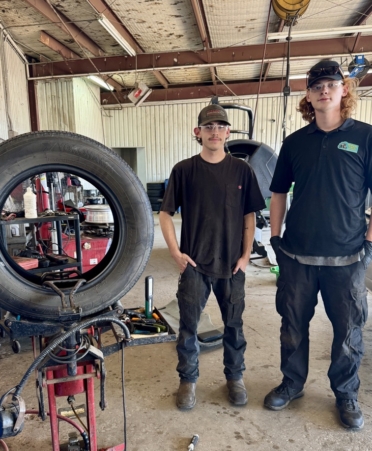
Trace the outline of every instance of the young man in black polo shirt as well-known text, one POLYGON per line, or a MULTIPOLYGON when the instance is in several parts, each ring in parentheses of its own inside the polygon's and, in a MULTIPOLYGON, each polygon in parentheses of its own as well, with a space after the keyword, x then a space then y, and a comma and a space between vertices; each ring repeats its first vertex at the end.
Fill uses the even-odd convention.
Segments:
POLYGON ((367 230, 365 215, 365 201, 368 190, 372 188, 372 126, 352 119, 351 115, 356 105, 357 97, 355 79, 345 79, 337 62, 326 60, 315 65, 308 73, 306 97, 301 101, 299 111, 310 124, 289 136, 283 143, 270 189, 273 193, 270 210, 272 242, 280 269, 276 299, 276 308, 282 319, 280 338, 281 342, 281 370, 284 376, 281 384, 265 397, 264 404, 268 409, 281 410, 293 400, 304 395, 303 389, 308 373, 309 345, 309 324, 314 314, 318 292, 321 292, 326 312, 332 324, 334 333, 330 365, 328 374, 342 425, 347 428, 360 429, 364 424, 363 415, 357 401, 359 385, 358 371, 364 351, 362 335, 362 328, 367 318, 367 294, 365 286, 365 271, 371 260, 372 250, 372 225, 367 230), (295 181, 292 203, 286 219, 285 233, 280 238, 288 190, 295 181))
POLYGON ((224 369, 230 401, 236 405, 245 405, 248 399, 242 376, 244 369, 244 354, 246 347, 242 326, 242 315, 245 304, 244 298, 245 270, 249 260, 255 229, 255 213, 265 206, 256 178, 250 166, 243 161, 225 153, 224 144, 230 133, 227 113, 220 105, 209 105, 201 111, 198 117, 198 126, 194 130, 196 139, 203 146, 200 154, 179 162, 172 171, 164 197, 159 218, 162 231, 171 254, 180 270, 180 275, 177 295, 180 312, 180 325, 177 349, 179 362, 177 368, 180 380, 176 403, 179 409, 192 409, 196 401, 195 392, 196 382, 199 375, 198 364, 199 346, 197 338, 197 324, 212 289, 217 299, 224 324, 224 369), (181 241, 178 247, 172 216, 180 206, 182 217, 181 241))

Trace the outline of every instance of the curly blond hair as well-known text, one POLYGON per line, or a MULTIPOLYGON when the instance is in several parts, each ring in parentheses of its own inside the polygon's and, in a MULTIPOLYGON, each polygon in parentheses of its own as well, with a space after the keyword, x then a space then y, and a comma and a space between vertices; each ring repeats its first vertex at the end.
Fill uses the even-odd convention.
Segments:
MULTIPOLYGON (((356 90, 359 83, 359 80, 355 78, 344 78, 344 84, 349 88, 346 96, 342 98, 341 103, 341 115, 342 119, 346 119, 350 117, 355 109, 357 104, 358 98, 358 94, 356 90)), ((308 102, 305 96, 300 102, 297 111, 301 113, 302 117, 305 121, 310 123, 314 121, 315 117, 315 112, 310 102, 308 102)))

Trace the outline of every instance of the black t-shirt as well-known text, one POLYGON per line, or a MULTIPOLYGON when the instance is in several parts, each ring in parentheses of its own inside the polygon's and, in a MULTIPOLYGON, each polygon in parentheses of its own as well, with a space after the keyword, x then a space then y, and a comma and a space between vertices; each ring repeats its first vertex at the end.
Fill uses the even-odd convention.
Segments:
POLYGON ((168 185, 162 203, 161 210, 173 213, 181 206, 182 221, 180 250, 188 255, 196 262, 198 271, 209 276, 221 278, 227 278, 231 277, 233 267, 241 255, 242 247, 243 223, 243 217, 249 213, 263 209, 265 204, 252 169, 246 162, 227 154, 223 161, 216 164, 208 163, 198 155, 182 161, 175 165, 170 176, 168 185))
POLYGON ((337 129, 327 133, 317 128, 314 122, 292 134, 285 140, 280 152, 270 190, 277 193, 287 193, 292 183, 295 182, 292 203, 286 219, 286 227, 282 242, 283 249, 293 254, 313 256, 345 256, 355 254, 362 248, 366 230, 365 201, 368 190, 372 188, 372 126, 352 119, 348 119, 337 129))

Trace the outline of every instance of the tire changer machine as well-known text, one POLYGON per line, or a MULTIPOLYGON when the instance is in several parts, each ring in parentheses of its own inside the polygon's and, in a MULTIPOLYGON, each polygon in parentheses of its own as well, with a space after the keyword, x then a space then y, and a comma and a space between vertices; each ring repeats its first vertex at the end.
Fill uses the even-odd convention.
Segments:
MULTIPOLYGON (((159 311, 152 307, 153 278, 148 275, 145 280, 145 301, 146 309, 140 308, 125 310, 119 301, 98 315, 81 321, 80 309, 74 302, 74 294, 85 281, 81 279, 73 279, 75 284, 68 294, 69 303, 66 302, 66 295, 61 288, 66 280, 47 280, 43 283, 60 295, 63 322, 18 320, 8 313, 0 325, 2 333, 6 333, 13 341, 22 337, 31 337, 33 352, 37 356, 22 378, 18 385, 4 393, 0 399, 0 443, 7 449, 2 439, 16 436, 23 430, 26 414, 36 414, 44 421, 49 415, 53 451, 125 451, 126 437, 125 408, 124 413, 124 424, 123 443, 107 448, 98 448, 96 415, 95 410, 94 380, 98 378, 100 385, 99 408, 104 411, 107 406, 105 391, 106 374, 105 365, 105 358, 121 350, 123 359, 124 347, 173 341, 177 340, 175 333, 167 324, 159 311), (152 313, 158 319, 148 322, 161 323, 168 333, 132 339, 132 319, 152 318, 152 313), (39 410, 27 410, 21 395, 26 383, 35 372, 39 410), (76 433, 70 433, 68 443, 60 444, 59 421, 65 421, 75 429, 76 433), (57 397, 65 397, 71 408, 68 415, 58 413, 57 397), (109 330, 113 333, 114 343, 104 346, 102 342, 102 335, 109 330), (74 407, 75 395, 85 394, 85 406, 74 407), (47 412, 44 405, 44 389, 47 389, 49 410, 47 412), (86 426, 81 419, 81 408, 86 416, 86 426)), ((62 272, 71 276, 73 271, 67 270, 62 272)))
MULTIPOLYGON (((10 387, 4 387, 6 365, 3 359, 2 387, 0 395, 0 450, 8 451, 4 440, 22 432, 28 414, 38 415, 43 420, 50 416, 52 451, 123 451, 127 449, 124 392, 124 368, 122 364, 123 409, 124 413, 123 436, 115 437, 116 446, 109 443, 109 437, 101 437, 102 444, 98 445, 97 418, 95 411, 94 386, 95 379, 99 379, 99 408, 107 408, 105 357, 121 351, 126 347, 176 340, 175 332, 164 322, 162 315, 152 305, 153 281, 151 276, 145 281, 145 296, 148 308, 124 309, 120 301, 141 277, 150 256, 154 236, 153 218, 150 202, 141 182, 127 163, 115 152, 98 142, 84 136, 69 132, 50 130, 22 134, 0 143, 0 160, 2 164, 2 176, 0 180, 0 308, 7 314, 0 322, 0 335, 7 334, 14 345, 18 339, 32 337, 33 361, 18 384, 10 380, 10 387), (107 200, 113 215, 114 228, 111 245, 100 262, 91 269, 82 272, 79 242, 80 214, 58 215, 55 202, 51 202, 51 215, 43 216, 31 209, 32 218, 14 217, 4 208, 10 196, 21 185, 43 174, 52 175, 57 172, 77 176, 93 184, 107 200), (20 224, 29 229, 24 247, 32 249, 40 244, 44 254, 51 250, 56 260, 52 265, 25 268, 14 260, 8 240, 9 234, 20 224), (58 229, 65 222, 74 224, 74 239, 76 255, 65 263, 64 243, 58 238, 58 229), (22 391, 35 372, 38 407, 35 411, 27 410, 22 391), (57 238, 44 243, 45 239, 36 234, 48 223, 46 234, 55 227, 57 238), (71 425, 78 431, 66 440, 71 425), (48 393, 48 409, 44 405, 45 391, 48 393), (85 401, 82 407, 74 402, 81 398, 85 401)), ((42 202, 47 186, 40 186, 36 194, 38 203, 42 202)), ((38 442, 38 449, 45 449, 35 429, 30 441, 38 442)), ((18 346, 12 346, 15 352, 20 351, 18 346)), ((122 428, 116 428, 121 435, 122 428)), ((26 445, 25 451, 32 447, 26 445)))

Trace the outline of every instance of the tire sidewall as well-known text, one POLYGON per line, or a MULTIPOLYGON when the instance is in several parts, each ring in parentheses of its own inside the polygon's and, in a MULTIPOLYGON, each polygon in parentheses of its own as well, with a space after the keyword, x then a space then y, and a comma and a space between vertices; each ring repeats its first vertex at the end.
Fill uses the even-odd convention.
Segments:
MULTIPOLYGON (((51 171, 62 172, 70 172, 90 181, 108 198, 115 220, 115 230, 113 243, 110 252, 111 258, 103 272, 96 275, 80 288, 74 296, 74 303, 82 309, 82 317, 98 312, 118 301, 130 290, 140 277, 148 261, 152 246, 154 233, 151 206, 142 184, 130 167, 116 153, 99 143, 83 136, 71 133, 50 131, 24 134, 0 144, 0 158, 3 175, 0 179, 0 202, 2 206, 14 187, 33 175, 51 171)), ((37 319, 47 319, 60 320, 61 298, 35 282, 32 278, 28 280, 21 278, 8 262, 9 258, 1 249, 0 258, 0 307, 13 313, 37 319)))

